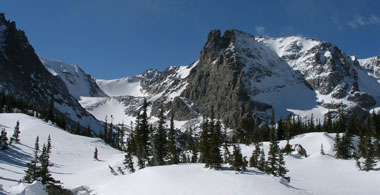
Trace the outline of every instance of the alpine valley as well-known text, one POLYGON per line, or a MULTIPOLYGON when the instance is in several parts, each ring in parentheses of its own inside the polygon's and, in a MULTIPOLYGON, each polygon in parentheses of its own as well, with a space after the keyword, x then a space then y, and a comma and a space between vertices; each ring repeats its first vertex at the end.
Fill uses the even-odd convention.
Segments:
POLYGON ((8 21, 2 13, 0 19, 0 80, 1 100, 0 127, 10 137, 18 120, 20 127, 20 141, 9 144, 8 149, 0 150, 0 194, 54 194, 200 194, 370 194, 379 194, 377 185, 380 181, 379 166, 375 156, 372 170, 363 171, 368 154, 359 156, 364 138, 375 146, 374 153, 380 151, 379 136, 379 123, 374 122, 373 134, 368 135, 357 129, 353 130, 348 157, 337 155, 336 137, 347 137, 351 119, 357 119, 357 127, 368 128, 370 121, 379 121, 380 101, 380 56, 364 59, 348 56, 334 44, 305 37, 297 36, 275 38, 252 35, 235 29, 225 31, 213 30, 208 34, 198 59, 189 65, 169 67, 163 71, 149 69, 141 74, 111 80, 97 79, 84 72, 79 66, 38 56, 23 31, 17 29, 15 22, 8 21), (38 135, 41 145, 51 136, 50 173, 66 191, 54 192, 48 190, 41 180, 30 182, 21 182, 35 153, 35 140, 38 135), (269 158, 275 142, 283 152, 289 145, 290 151, 282 157, 288 171, 286 177, 269 169, 251 166, 237 170, 231 159, 236 159, 235 153, 238 147, 243 161, 249 162, 257 147, 269 158), (217 166, 202 154, 202 136, 206 123, 211 127, 209 141, 213 144, 216 128, 222 129, 216 152, 222 154, 227 150, 234 153, 217 166), (128 171, 123 168, 131 146, 138 128, 143 128, 144 115, 150 134, 146 144, 153 145, 140 160, 138 152, 146 147, 137 145, 130 158, 137 171, 128 171), (177 163, 170 163, 170 154, 161 163, 157 156, 160 124, 165 130, 164 140, 170 140, 170 125, 174 130, 172 136, 179 155, 177 163), (307 131, 295 130, 297 121, 300 125, 298 129, 307 128, 307 131), (282 124, 287 131, 280 136, 282 124), (189 140, 199 147, 193 150, 189 140), (106 130, 110 124, 109 131, 111 136, 107 138, 106 130), (198 154, 199 160, 188 160, 198 154), (94 159, 94 148, 99 156, 94 159), (145 159, 147 163, 142 166, 141 159, 145 159), (341 130, 333 129, 340 124, 341 130))

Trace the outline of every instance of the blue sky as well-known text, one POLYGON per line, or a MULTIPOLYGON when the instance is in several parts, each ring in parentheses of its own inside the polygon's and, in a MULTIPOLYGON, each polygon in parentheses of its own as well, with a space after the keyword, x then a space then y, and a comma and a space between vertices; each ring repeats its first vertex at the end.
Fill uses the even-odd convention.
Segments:
POLYGON ((150 68, 162 70, 171 65, 188 65, 198 58, 208 32, 213 29, 225 30, 235 28, 256 35, 264 35, 274 37, 294 35, 300 35, 334 43, 342 50, 349 55, 355 55, 361 58, 371 57, 380 54, 380 1, 376 0, 275 0, 251 1, 237 0, 190 0, 186 1, 176 0, 66 0, 62 1, 40 0, 2 0, 0 8, 0 12, 4 12, 9 20, 15 20, 18 27, 25 31, 31 43, 39 55, 51 59, 55 59, 78 65, 88 73, 95 77, 108 79, 140 74, 145 70, 150 68))

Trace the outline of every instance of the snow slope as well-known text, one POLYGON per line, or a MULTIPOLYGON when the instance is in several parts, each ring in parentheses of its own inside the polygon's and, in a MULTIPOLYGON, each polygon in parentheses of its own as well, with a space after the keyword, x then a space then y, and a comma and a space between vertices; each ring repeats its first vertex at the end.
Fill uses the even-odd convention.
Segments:
POLYGON ((16 121, 20 121, 20 135, 21 143, 13 146, 6 152, 0 151, 0 182, 6 191, 11 190, 10 185, 17 185, 17 182, 24 176, 25 164, 31 160, 36 136, 39 136, 40 144, 46 143, 49 134, 52 140, 52 151, 50 160, 54 165, 49 169, 52 173, 53 177, 63 182, 64 186, 68 188, 74 188, 83 185, 88 185, 101 184, 111 177, 109 170, 108 165, 120 160, 123 156, 121 152, 110 147, 101 140, 97 138, 92 138, 74 135, 60 129, 52 125, 47 124, 39 119, 22 114, 0 114, 0 122, 1 128, 5 128, 9 138, 12 134, 16 121), (98 148, 100 161, 93 160, 93 153, 96 146, 98 148))
MULTIPOLYGON (((356 168, 356 164, 355 160, 340 160, 333 157, 334 154, 333 149, 335 134, 319 133, 310 133, 299 135, 290 140, 290 144, 301 144, 306 150, 308 154, 308 158, 300 157, 297 155, 285 156, 286 165, 289 170, 288 176, 290 176, 291 180, 290 184, 298 189, 303 189, 305 193, 319 195, 335 195, 339 194, 352 195, 364 194, 369 195, 374 195, 379 193, 378 184, 380 181, 380 175, 378 171, 369 171, 371 172, 360 171, 356 168), (320 155, 321 144, 323 144, 325 155, 320 155)), ((250 157, 254 147, 241 145, 243 155, 250 157)), ((269 150, 269 143, 265 142, 263 145, 266 152, 269 150)), ((286 143, 285 141, 280 141, 280 147, 284 147, 286 143)))
POLYGON ((134 76, 122 78, 118 79, 110 80, 97 79, 96 82, 101 89, 109 96, 133 96, 137 97, 140 96, 144 96, 141 87, 140 83, 140 79, 141 75, 136 75, 138 76, 134 76))
POLYGON ((95 83, 93 78, 85 73, 85 72, 76 65, 68 64, 60 61, 50 60, 40 57, 40 60, 45 67, 51 74, 55 76, 59 76, 65 83, 71 95, 73 95, 78 101, 80 98, 80 96, 103 97, 107 96, 103 91, 99 89, 95 83))
MULTIPOLYGON (((250 168, 244 173, 236 173, 227 169, 228 165, 224 165, 225 168, 219 171, 204 168, 204 164, 183 164, 167 166, 148 167, 131 174, 114 176, 110 173, 108 165, 115 167, 122 165, 123 157, 122 152, 112 149, 97 138, 90 138, 70 134, 40 120, 23 114, 0 114, 0 125, 11 135, 17 120, 20 120, 21 143, 13 145, 7 152, 0 151, 0 183, 3 187, 0 192, 7 194, 18 194, 26 187, 17 185, 17 181, 23 177, 26 163, 30 161, 33 150, 35 137, 39 135, 41 144, 45 142, 50 133, 53 147, 50 161, 54 164, 50 169, 54 177, 62 181, 64 186, 71 189, 81 187, 88 194, 131 194, 135 195, 144 194, 170 195, 187 194, 216 194, 221 195, 226 194, 296 194, 333 195, 340 194, 355 195, 360 194, 373 195, 378 194, 378 184, 380 180, 379 171, 366 172, 357 170, 354 160, 340 160, 333 157, 333 144, 334 134, 320 133, 310 133, 297 136, 290 141, 291 144, 300 144, 307 150, 308 158, 301 157, 295 154, 285 157, 287 168, 291 171, 287 174, 291 177, 291 182, 287 183, 277 178, 262 173, 254 168, 250 168), (100 161, 93 160, 94 147, 98 148, 100 161), (320 155, 320 147, 323 143, 324 150, 327 155, 320 155)), ((253 150, 253 146, 240 145, 243 154, 249 159, 253 150)), ((262 147, 268 152, 269 143, 265 142, 262 147)), ((280 147, 284 146, 286 142, 280 141, 280 147)))

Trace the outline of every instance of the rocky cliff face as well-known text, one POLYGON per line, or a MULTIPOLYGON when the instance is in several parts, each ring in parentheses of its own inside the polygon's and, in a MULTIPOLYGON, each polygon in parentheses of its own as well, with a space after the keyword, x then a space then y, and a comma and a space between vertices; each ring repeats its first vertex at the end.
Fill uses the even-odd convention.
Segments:
MULTIPOLYGON (((241 119, 253 119, 257 117, 263 121, 270 115, 270 109, 274 107, 277 119, 284 117, 291 113, 305 117, 313 114, 315 118, 322 119, 327 112, 335 113, 339 107, 343 107, 348 114, 364 117, 373 106, 380 102, 380 84, 374 81, 367 73, 376 74, 376 60, 372 60, 370 65, 364 65, 363 61, 359 61, 344 54, 338 47, 333 44, 302 37, 269 38, 265 37, 258 37, 236 30, 228 30, 223 34, 218 30, 213 30, 208 35, 198 60, 189 66, 170 67, 162 72, 155 70, 147 70, 141 75, 135 76, 133 81, 129 82, 124 86, 131 86, 130 91, 126 90, 126 96, 112 98, 120 100, 125 105, 124 116, 134 117, 140 109, 144 98, 148 100, 150 117, 157 116, 161 103, 167 111, 173 108, 176 121, 183 121, 190 126, 194 124, 194 119, 201 121, 200 117, 209 115, 211 107, 227 127, 238 128, 241 119)), ((104 86, 103 91, 108 91, 115 86, 104 86)), ((96 110, 96 105, 90 108, 96 110)))
POLYGON ((198 64, 191 72, 187 79, 188 85, 181 95, 184 98, 190 101, 194 104, 193 108, 199 112, 207 115, 210 111, 211 107, 214 107, 216 113, 228 126, 235 127, 237 126, 241 118, 253 118, 255 109, 264 110, 272 106, 252 101, 249 96, 249 90, 243 81, 245 76, 244 70, 245 65, 239 57, 234 49, 234 45, 236 44, 238 31, 233 30, 225 32, 222 37, 220 30, 214 30, 209 33, 206 43, 201 52, 198 64))
POLYGON ((83 126, 91 125, 94 129, 98 129, 99 124, 88 112, 81 107, 75 98, 70 94, 68 89, 64 82, 61 79, 54 76, 43 66, 39 58, 36 54, 33 48, 29 43, 28 40, 23 31, 17 30, 15 22, 6 21, 4 14, 0 14, 0 49, 0 89, 2 89, 18 98, 22 99, 37 108, 47 110, 49 99, 49 94, 54 91, 56 102, 56 112, 68 116, 72 123, 80 121, 83 126))

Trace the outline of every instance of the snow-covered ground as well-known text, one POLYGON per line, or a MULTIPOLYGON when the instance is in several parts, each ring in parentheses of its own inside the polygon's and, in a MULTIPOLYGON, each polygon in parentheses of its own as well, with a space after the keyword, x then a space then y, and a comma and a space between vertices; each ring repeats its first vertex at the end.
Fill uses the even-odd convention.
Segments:
MULTIPOLYGON (((21 143, 11 146, 7 152, 0 151, 0 183, 3 187, 0 192, 6 194, 18 194, 28 185, 16 184, 24 176, 25 163, 30 161, 33 151, 34 143, 36 136, 40 136, 40 144, 46 143, 47 137, 51 135, 53 149, 52 147, 51 161, 54 165, 50 169, 54 178, 60 180, 66 188, 72 189, 81 186, 86 186, 87 191, 91 194, 131 194, 135 195, 142 194, 172 195, 184 194, 237 194, 241 195, 248 194, 309 194, 322 195, 350 194, 354 195, 361 194, 371 195, 379 192, 377 185, 380 181, 379 171, 364 172, 357 169, 354 160, 338 160, 333 157, 333 144, 334 134, 320 133, 310 133, 297 136, 290 141, 291 144, 301 144, 306 150, 308 154, 307 158, 292 155, 285 158, 291 182, 287 183, 277 178, 262 173, 254 168, 250 168, 244 173, 236 173, 227 169, 217 171, 204 168, 204 164, 183 164, 167 166, 149 167, 138 171, 132 174, 114 176, 110 173, 108 165, 115 167, 122 165, 123 153, 106 145, 99 139, 80 136, 70 134, 52 125, 35 118, 22 114, 0 114, 0 122, 1 128, 5 128, 9 137, 12 133, 17 120, 20 120, 21 143), (99 162, 92 159, 95 146, 99 151, 99 162), (324 150, 327 155, 320 155, 320 145, 323 144, 324 150)), ((240 145, 243 155, 249 159, 253 150, 253 146, 240 145)), ((268 151, 269 143, 263 143, 264 150, 268 151)), ((35 184, 31 188, 37 190, 39 186, 35 184)), ((286 142, 282 141, 279 146, 284 146, 286 142)))

